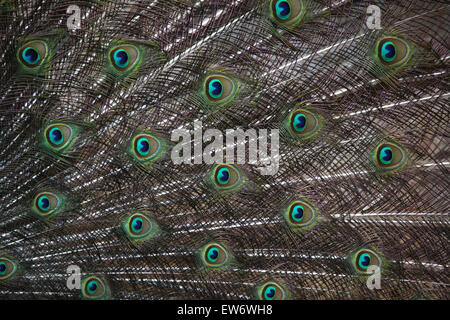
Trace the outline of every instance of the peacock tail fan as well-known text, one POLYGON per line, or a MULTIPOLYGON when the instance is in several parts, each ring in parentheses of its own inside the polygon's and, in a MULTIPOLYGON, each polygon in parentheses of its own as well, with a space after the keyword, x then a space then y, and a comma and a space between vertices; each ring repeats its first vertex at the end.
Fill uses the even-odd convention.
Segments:
POLYGON ((135 1, 130 0, 100 1, 1 0, 0 5, 0 297, 6 299, 260 299, 265 300, 314 299, 449 299, 448 255, 449 211, 449 81, 448 4, 443 1, 405 0, 335 1, 331 0, 135 1))

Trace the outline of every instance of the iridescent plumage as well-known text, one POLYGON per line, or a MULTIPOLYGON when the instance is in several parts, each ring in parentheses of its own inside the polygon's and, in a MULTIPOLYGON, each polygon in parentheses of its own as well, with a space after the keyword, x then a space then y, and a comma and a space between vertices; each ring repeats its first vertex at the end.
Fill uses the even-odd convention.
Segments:
POLYGON ((66 1, 4 0, 0 2, 0 298, 23 299, 405 299, 425 296, 434 299, 448 299, 449 155, 448 151, 449 93, 448 4, 440 1, 335 0, 131 1, 70 1, 81 11, 79 28, 69 28, 66 1), (374 5, 381 9, 381 29, 369 29, 367 7, 374 5), (66 269, 73 265, 80 269, 80 289, 67 287, 66 269), (229 129, 246 133, 232 140, 232 149, 225 145, 229 129), (368 287, 367 278, 380 274, 382 289, 368 287), (182 164, 172 161, 178 150, 184 154, 182 164), (261 170, 276 163, 276 170, 264 175, 261 170), (229 153, 244 146, 242 154, 229 153), (182 141, 172 138, 176 131, 182 141))

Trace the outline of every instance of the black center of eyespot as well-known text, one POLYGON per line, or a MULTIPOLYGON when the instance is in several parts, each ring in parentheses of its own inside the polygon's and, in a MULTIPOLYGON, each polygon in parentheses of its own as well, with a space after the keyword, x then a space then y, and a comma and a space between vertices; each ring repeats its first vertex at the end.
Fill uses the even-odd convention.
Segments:
POLYGON ((140 142, 140 150, 143 152, 147 152, 150 148, 150 146, 148 142, 149 141, 143 140, 141 141, 140 142))
POLYGON ((61 130, 57 129, 51 132, 51 134, 53 141, 58 142, 62 140, 62 134, 61 130))
POLYGON ((133 226, 136 230, 140 230, 142 228, 143 222, 142 224, 142 219, 136 218, 133 221, 133 226))
POLYGON ((363 256, 362 259, 361 264, 364 266, 369 266, 370 264, 370 258, 367 254, 366 256, 363 256))
POLYGON ((214 262, 213 263, 217 261, 219 255, 219 251, 217 247, 213 246, 208 249, 206 253, 206 257, 210 262, 214 262))
POLYGON ((37 51, 36 50, 32 48, 29 48, 25 50, 25 57, 32 63, 37 61, 39 55, 37 51))
POLYGON ((286 1, 281 1, 278 5, 280 9, 279 14, 283 17, 288 16, 290 12, 290 6, 288 2, 286 1))
POLYGON ((391 147, 390 147, 387 146, 380 149, 378 157, 379 157, 379 161, 384 165, 388 165, 392 162, 393 158, 393 152, 391 147))
POLYGON ((222 170, 219 175, 219 180, 222 182, 227 182, 229 179, 229 174, 228 170, 222 170))
POLYGON ((295 211, 294 216, 297 219, 301 219, 303 217, 304 213, 303 209, 299 206, 300 207, 297 207, 295 211))
POLYGON ((386 57, 390 59, 394 57, 395 55, 395 46, 392 44, 387 44, 385 47, 386 52, 385 55, 386 57))
POLYGON ((385 161, 390 161, 392 158, 392 151, 388 149, 384 149, 386 150, 383 150, 383 155, 382 159, 385 161))
POLYGON ((6 271, 6 265, 4 263, 0 263, 0 272, 2 272, 2 273, 6 271))
POLYGON ((210 84, 210 92, 213 97, 220 97, 222 93, 223 89, 221 82, 218 80, 212 80, 210 84))
POLYGON ((117 60, 120 65, 123 65, 127 63, 128 59, 128 54, 124 51, 120 51, 116 53, 117 60))
POLYGON ((88 285, 90 291, 93 292, 97 289, 97 284, 93 281, 91 281, 88 285))
POLYGON ((150 155, 151 145, 149 139, 146 137, 138 137, 135 143, 135 152, 137 152, 138 156, 142 156, 145 157, 153 155, 151 153, 150 155))
POLYGON ((267 288, 267 293, 266 293, 269 298, 273 298, 275 296, 275 292, 276 292, 274 288, 269 288, 268 290, 267 288))
POLYGON ((211 251, 210 249, 210 253, 209 256, 211 260, 216 260, 218 256, 218 250, 216 249, 212 249, 211 251))
POLYGON ((300 115, 295 118, 295 127, 298 129, 303 129, 305 127, 306 123, 306 117, 304 115, 300 115))
POLYGON ((45 197, 44 197, 40 199, 40 203, 42 208, 44 209, 48 209, 50 205, 49 199, 45 197))

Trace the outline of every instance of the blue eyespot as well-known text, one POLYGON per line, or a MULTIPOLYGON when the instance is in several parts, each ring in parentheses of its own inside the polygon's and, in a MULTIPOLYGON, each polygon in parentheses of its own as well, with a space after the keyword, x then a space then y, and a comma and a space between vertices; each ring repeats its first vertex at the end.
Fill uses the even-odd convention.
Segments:
POLYGON ((359 259, 359 265, 362 269, 366 269, 370 266, 371 258, 369 254, 365 253, 361 255, 359 259))
POLYGON ((283 20, 287 19, 290 17, 291 13, 291 9, 290 5, 287 1, 283 0, 278 0, 275 6, 276 10, 276 13, 277 17, 283 20))
POLYGON ((18 269, 17 263, 5 256, 0 256, 0 281, 8 279, 14 276, 15 272, 16 273, 18 269))
POLYGON ((218 180, 219 184, 223 184, 221 185, 227 184, 230 178, 230 172, 228 168, 221 168, 218 172, 218 180))
POLYGON ((102 299, 108 299, 109 297, 109 288, 107 284, 104 279, 102 279, 96 276, 89 276, 89 277, 83 280, 82 283, 82 294, 84 298, 97 300, 102 299))
POLYGON ((33 210, 38 216, 42 218, 47 217, 47 218, 56 214, 63 204, 64 198, 50 192, 41 192, 35 196, 33 201, 34 205, 33 206, 33 210))
POLYGON ((295 205, 293 209, 293 220, 299 222, 303 219, 304 215, 304 210, 303 206, 299 205, 295 205))
POLYGON ((48 211, 50 208, 50 201, 48 197, 46 196, 41 196, 38 201, 38 207, 43 211, 48 211))
POLYGON ((298 199, 298 200, 291 202, 283 214, 290 228, 294 228, 298 230, 313 226, 317 220, 318 212, 313 203, 304 199, 298 199))
POLYGON ((137 142, 137 150, 140 155, 145 156, 150 152, 150 144, 147 138, 139 138, 137 142))
POLYGON ((131 73, 140 62, 142 57, 141 50, 136 46, 132 44, 124 44, 117 45, 113 47, 109 50, 109 60, 115 70, 114 72, 118 71, 118 76, 125 76, 131 73))
POLYGON ((235 165, 219 164, 212 170, 209 176, 213 186, 217 191, 222 192, 235 192, 243 186, 245 182, 245 177, 243 173, 240 168, 235 165))
POLYGON ((291 111, 285 121, 285 126, 289 130, 289 134, 296 139, 301 140, 307 140, 316 136, 320 130, 322 125, 321 117, 316 112, 311 109, 304 107, 293 110, 292 113, 291 111))
POLYGON ((215 262, 218 258, 219 254, 219 250, 215 247, 214 247, 208 250, 208 258, 211 262, 215 262))
POLYGON ((379 39, 375 48, 375 52, 377 57, 376 62, 383 66, 383 72, 390 71, 395 71, 402 67, 406 65, 413 55, 414 51, 413 49, 413 45, 406 40, 400 38, 395 36, 386 36, 379 39))
POLYGON ((155 134, 151 133, 143 132, 135 135, 131 140, 129 145, 128 150, 129 155, 131 155, 133 159, 138 161, 144 166, 150 166, 151 164, 162 156, 165 148, 165 141, 155 134))
POLYGON ((118 67, 123 68, 127 67, 129 63, 129 60, 127 52, 123 49, 119 49, 114 52, 114 60, 118 67))
POLYGON ((140 217, 134 217, 131 222, 132 230, 134 233, 138 233, 142 230, 143 224, 143 219, 140 217))
POLYGON ((294 118, 294 128, 297 132, 301 132, 305 130, 306 126, 306 120, 307 122, 306 116, 302 113, 298 114, 296 114, 294 118))
POLYGON ((89 294, 94 294, 98 287, 98 282, 96 280, 92 280, 88 282, 87 286, 87 290, 89 294))
POLYGON ((259 299, 266 300, 284 300, 288 298, 288 293, 281 283, 279 283, 274 281, 270 281, 258 287, 257 292, 257 296, 259 299))
POLYGON ((268 286, 265 290, 264 295, 265 299, 270 300, 272 300, 275 296, 276 292, 276 288, 273 286, 268 286))
POLYGON ((268 0, 269 7, 269 11, 271 19, 279 25, 287 28, 291 29, 295 27, 302 22, 306 14, 308 1, 304 0, 268 0))
POLYGON ((231 257, 229 252, 227 248, 217 243, 212 243, 203 247, 201 251, 201 256, 203 264, 211 268, 217 268, 222 267, 226 265, 230 262, 231 257))
POLYGON ((232 76, 221 73, 217 73, 206 76, 202 86, 202 96, 206 99, 207 105, 206 107, 215 107, 228 105, 230 103, 235 99, 238 94, 239 90, 239 82, 232 76))
POLYGON ((380 154, 380 161, 384 164, 388 164, 392 162, 393 158, 393 153, 391 148, 389 147, 385 147, 381 149, 380 154))
POLYGON ((212 97, 217 99, 218 98, 222 95, 223 89, 222 85, 220 81, 220 80, 215 79, 209 82, 209 93, 212 97))
POLYGON ((54 152, 62 153, 69 150, 76 138, 79 128, 75 125, 71 125, 63 123, 54 123, 45 127, 43 132, 43 136, 45 140, 44 146, 54 152))
POLYGON ((35 69, 39 66, 46 60, 49 53, 48 45, 45 41, 36 39, 27 42, 21 46, 17 52, 17 58, 26 68, 31 69, 35 69))
POLYGON ((382 59, 387 62, 390 62, 394 60, 396 56, 396 49, 394 43, 390 41, 386 42, 382 45, 381 52, 382 59))
POLYGON ((33 65, 37 64, 39 61, 41 59, 39 54, 38 51, 33 48, 29 47, 28 47, 24 49, 22 53, 22 57, 28 64, 33 65))
POLYGON ((122 228, 129 240, 130 240, 136 244, 143 242, 155 237, 159 235, 159 227, 156 221, 153 220, 151 216, 148 216, 146 212, 136 212, 127 215, 122 223, 122 228))
POLYGON ((62 131, 58 128, 54 128, 49 131, 49 133, 50 139, 52 143, 56 145, 60 145, 63 141, 63 135, 62 131))
POLYGON ((407 164, 408 160, 408 153, 406 149, 399 143, 392 141, 379 144, 372 154, 373 160, 378 169, 380 173, 388 173, 396 171, 402 168, 407 164))
POLYGON ((362 249, 355 253, 353 257, 353 266, 358 274, 366 276, 367 275, 373 274, 374 270, 370 270, 369 267, 373 266, 379 268, 378 271, 375 270, 376 273, 383 269, 383 259, 381 255, 377 252, 373 250, 365 248, 367 249, 362 249))

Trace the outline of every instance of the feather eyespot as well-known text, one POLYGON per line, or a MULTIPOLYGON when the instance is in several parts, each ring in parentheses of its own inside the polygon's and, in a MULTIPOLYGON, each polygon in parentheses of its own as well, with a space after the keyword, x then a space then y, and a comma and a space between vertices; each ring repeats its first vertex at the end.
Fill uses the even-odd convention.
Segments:
POLYGON ((391 142, 386 142, 380 144, 375 150, 375 162, 378 169, 385 172, 390 172, 402 168, 407 162, 408 157, 407 152, 404 147, 397 143, 391 142))
POLYGON ((18 267, 16 263, 12 260, 4 256, 0 256, 0 281, 2 280, 6 280, 14 276, 14 275, 17 271, 18 267))
MULTIPOLYGON (((143 221, 142 217, 136 216, 138 217, 133 217, 130 221, 130 229, 132 233, 136 235, 142 232, 143 228, 143 221)), ((151 226, 150 227, 151 229, 151 226)))
POLYGON ((305 114, 301 113, 297 113, 293 118, 292 123, 292 127, 295 132, 301 132, 305 130, 306 128, 306 124, 307 120, 305 114))
POLYGON ((292 137, 297 139, 306 140, 311 138, 317 135, 320 130, 322 124, 321 119, 318 114, 308 109, 303 108, 299 108, 291 112, 288 117, 286 122, 287 128, 289 132, 292 137))
POLYGON ((384 146, 384 147, 379 149, 378 158, 382 165, 387 165, 391 163, 392 163, 393 158, 393 154, 392 147, 388 146, 384 146))
POLYGON ((380 48, 380 57, 383 61, 387 63, 392 62, 395 58, 397 54, 396 53, 396 49, 394 43, 390 41, 387 41, 383 43, 380 48))
POLYGON ((241 187, 243 183, 243 174, 235 165, 221 164, 216 166, 212 173, 212 180, 214 185, 217 190, 222 191, 234 191, 241 187))
POLYGON ((41 217, 45 217, 56 214, 58 210, 61 206, 62 200, 59 196, 53 193, 49 192, 40 192, 34 199, 34 204, 33 208, 35 213, 36 213, 41 217))
POLYGON ((45 140, 52 150, 56 151, 60 151, 67 148, 73 141, 74 135, 74 129, 69 125, 62 123, 55 123, 47 126, 44 130, 44 134, 45 140))
POLYGON ((273 281, 270 281, 265 283, 258 288, 258 298, 262 300, 283 300, 287 299, 287 293, 285 289, 282 285, 278 283, 273 281))
POLYGON ((376 52, 378 59, 383 66, 391 68, 395 68, 399 67, 403 65, 411 58, 412 54, 412 48, 410 44, 406 41, 400 38, 393 36, 384 37, 377 42, 376 52))
POLYGON ((369 271, 369 267, 374 266, 379 267, 377 268, 382 269, 383 261, 380 255, 374 251, 369 249, 361 249, 355 253, 353 261, 353 266, 357 273, 364 275, 371 275, 374 273, 369 271))
POLYGON ((205 265, 209 267, 215 268, 224 266, 229 263, 230 259, 230 255, 227 249, 223 246, 217 243, 210 243, 203 248, 202 253, 202 260, 205 265))
POLYGON ((213 105, 218 105, 223 106, 230 103, 237 95, 239 91, 239 85, 237 80, 230 76, 220 73, 212 74, 207 76, 204 82, 203 94, 208 102, 213 105))
POLYGON ((230 169, 226 167, 221 167, 217 172, 215 179, 216 177, 216 182, 220 185, 225 185, 229 183, 230 179, 230 169))
POLYGON ((150 217, 144 213, 138 212, 130 215, 124 220, 122 224, 122 228, 129 239, 135 241, 143 241, 155 236, 157 234, 159 229, 157 223, 150 217))
POLYGON ((19 48, 18 53, 18 58, 21 63, 27 68, 34 69, 41 65, 46 59, 49 51, 48 46, 46 42, 41 40, 33 40, 24 44, 19 48))
POLYGON ((107 298, 109 293, 109 289, 105 281, 102 279, 98 277, 94 276, 91 276, 83 280, 82 287, 82 294, 84 298, 91 299, 99 300, 100 299, 105 299, 107 298))
POLYGON ((306 6, 303 0, 270 0, 270 14, 273 21, 282 26, 287 27, 293 27, 300 23, 305 15, 306 11, 306 6))
POLYGON ((128 153, 137 161, 142 164, 147 164, 152 162, 159 158, 162 154, 164 149, 164 141, 155 134, 147 132, 135 134, 131 141, 128 153))
POLYGON ((129 44, 122 44, 117 46, 116 46, 111 49, 109 54, 109 58, 111 63, 116 70, 122 73, 131 71, 139 62, 141 58, 141 53, 139 48, 133 45, 129 44))
POLYGON ((284 214, 285 219, 288 224, 291 228, 302 228, 310 226, 316 221, 317 217, 317 209, 310 203, 305 200, 296 200, 289 205, 284 214))

